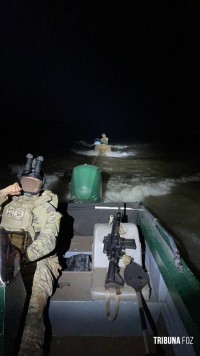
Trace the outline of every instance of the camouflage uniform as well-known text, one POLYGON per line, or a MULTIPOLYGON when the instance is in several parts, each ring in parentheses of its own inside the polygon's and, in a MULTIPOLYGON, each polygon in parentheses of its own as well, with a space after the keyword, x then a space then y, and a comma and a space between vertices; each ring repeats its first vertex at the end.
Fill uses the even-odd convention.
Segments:
MULTIPOLYGON (((1 224, 7 231, 10 237, 12 245, 21 255, 21 260, 22 264, 21 269, 22 277, 28 266, 33 265, 33 261, 37 261, 33 278, 31 296, 23 335, 19 353, 18 355, 42 355, 42 351, 44 340, 44 331, 43 312, 49 297, 52 295, 54 278, 58 278, 60 267, 57 256, 51 254, 56 245, 56 239, 59 229, 61 215, 55 211, 58 203, 57 196, 49 191, 45 191, 39 196, 32 195, 30 196, 23 195, 13 197, 11 202, 4 207, 3 211, 1 224)), ((0 204, 3 202, 0 198, 0 204)))

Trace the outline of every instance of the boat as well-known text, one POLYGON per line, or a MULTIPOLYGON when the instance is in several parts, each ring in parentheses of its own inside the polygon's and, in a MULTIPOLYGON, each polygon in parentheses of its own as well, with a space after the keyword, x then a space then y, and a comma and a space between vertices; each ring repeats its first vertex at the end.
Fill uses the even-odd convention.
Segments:
POLYGON ((73 199, 66 206, 66 226, 68 226, 68 235, 64 232, 62 241, 69 246, 63 254, 63 247, 60 254, 63 262, 63 271, 59 281, 59 286, 50 301, 49 315, 52 327, 52 356, 61 344, 61 352, 66 347, 69 353, 68 343, 75 341, 70 352, 78 354, 87 350, 95 355, 104 356, 116 353, 127 355, 133 354, 138 356, 150 354, 191 356, 200 354, 200 308, 199 304, 200 292, 200 283, 182 258, 173 237, 153 214, 140 202, 125 203, 127 202, 106 203, 102 201, 101 182, 101 172, 98 167, 89 165, 82 165, 74 168, 71 183, 73 199), (94 191, 98 192, 95 196, 94 191), (81 349, 85 346, 86 350, 81 349))
POLYGON ((111 149, 112 146, 108 144, 101 143, 101 139, 95 139, 94 142, 94 151, 101 155, 103 155, 112 151, 112 147, 111 149))
POLYGON ((16 257, 11 245, 7 234, 5 234, 5 230, 0 227, 0 355, 9 356, 18 354, 14 352, 19 345, 19 342, 23 328, 22 318, 26 303, 26 293, 25 289, 20 272, 19 260, 16 257))
POLYGON ((95 149, 94 147, 95 152, 97 152, 97 153, 102 155, 107 153, 111 152, 111 145, 103 144, 99 144, 101 145, 95 145, 95 149))
MULTIPOLYGON (((99 167, 93 168, 88 165, 82 165, 75 169, 76 174, 72 174, 73 200, 60 207, 63 214, 63 222, 58 240, 58 253, 63 269, 54 294, 51 298, 48 309, 51 340, 46 355, 53 356, 61 354, 82 356, 88 353, 97 356, 105 356, 114 354, 131 355, 164 355, 196 356, 200 354, 200 307, 199 303, 200 293, 200 284, 181 256, 173 237, 155 216, 141 202, 118 202, 106 203, 102 201, 101 192, 96 200, 92 198, 93 190, 89 190, 89 186, 101 185, 99 167), (82 195, 78 194, 83 186, 88 189, 87 194, 82 190, 82 195), (87 179, 80 180, 81 172, 87 179)), ((5 283, 5 267, 1 272, 1 311, 4 317, 1 327, 1 350, 6 350, 5 356, 9 355, 19 337, 19 331, 22 327, 21 315, 23 311, 24 291, 19 271, 15 268, 14 278, 11 283, 5 283)), ((9 256, 5 252, 5 246, 2 246, 3 256, 9 256)))
POLYGON ((67 211, 69 230, 72 234, 68 236, 70 243, 70 248, 64 255, 64 264, 66 268, 62 273, 59 282, 60 286, 51 299, 49 312, 52 328, 53 346, 52 356, 60 343, 67 346, 67 342, 73 338, 82 346, 92 339, 92 347, 97 349, 101 346, 101 352, 97 350, 95 355, 109 355, 109 349, 115 350, 116 344, 118 354, 121 349, 122 355, 136 355, 155 354, 159 346, 170 355, 179 355, 186 356, 199 355, 200 349, 200 308, 199 304, 200 290, 200 284, 180 255, 173 238, 154 215, 139 202, 115 204, 105 203, 69 203, 67 211), (105 239, 111 235, 112 231, 111 217, 117 214, 121 214, 120 228, 121 228, 120 238, 129 240, 124 254, 130 256, 133 262, 126 265, 123 262, 121 257, 119 261, 119 272, 120 278, 113 281, 108 279, 109 259, 105 251, 105 239), (130 240, 135 243, 135 248, 130 248, 130 240), (138 297, 141 291, 143 303, 138 297), (142 283, 138 288, 138 281, 142 283), (140 318, 142 314, 142 328, 140 318))

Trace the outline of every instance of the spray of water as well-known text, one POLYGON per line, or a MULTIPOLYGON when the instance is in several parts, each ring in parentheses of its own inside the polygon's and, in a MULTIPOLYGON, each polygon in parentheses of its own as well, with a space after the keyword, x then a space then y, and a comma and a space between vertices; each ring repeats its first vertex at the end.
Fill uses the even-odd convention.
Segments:
MULTIPOLYGON (((131 151, 127 151, 125 152, 114 150, 116 151, 107 152, 102 155, 105 157, 121 158, 125 157, 134 156, 135 154, 135 153, 131 151)), ((91 156, 96 157, 101 156, 101 155, 93 150, 81 150, 73 149, 72 152, 73 152, 80 155, 87 156, 91 156)))
POLYGON ((165 179, 157 181, 151 182, 153 181, 147 181, 142 183, 136 178, 131 179, 125 183, 121 181, 120 177, 113 177, 108 181, 107 186, 103 198, 104 202, 113 201, 119 201, 123 202, 124 201, 128 202, 139 201, 144 201, 144 199, 150 196, 160 196, 164 195, 171 194, 174 188, 179 184, 184 184, 184 183, 200 181, 200 173, 187 177, 183 177, 176 179, 165 179))

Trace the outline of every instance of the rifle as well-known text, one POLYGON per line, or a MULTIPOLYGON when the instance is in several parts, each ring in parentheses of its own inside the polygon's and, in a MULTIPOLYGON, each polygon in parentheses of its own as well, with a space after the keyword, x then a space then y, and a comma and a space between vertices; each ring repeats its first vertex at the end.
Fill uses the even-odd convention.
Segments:
POLYGON ((125 249, 127 248, 131 248, 135 249, 136 247, 135 240, 133 239, 127 239, 120 237, 119 229, 120 227, 121 218, 121 214, 119 211, 115 217, 114 215, 111 234, 108 234, 108 236, 105 236, 103 241, 104 245, 103 252, 107 254, 109 261, 109 265, 107 274, 105 282, 105 287, 112 287, 110 288, 123 287, 124 285, 124 280, 119 273, 119 260, 125 253, 125 249))
POLYGON ((128 217, 126 213, 126 203, 124 203, 124 210, 121 221, 125 223, 129 222, 128 221, 128 217))

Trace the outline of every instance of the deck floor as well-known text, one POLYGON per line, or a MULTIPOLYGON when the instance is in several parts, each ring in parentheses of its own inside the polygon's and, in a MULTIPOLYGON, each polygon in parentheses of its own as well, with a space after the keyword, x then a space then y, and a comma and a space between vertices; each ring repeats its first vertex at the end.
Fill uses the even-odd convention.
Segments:
MULTIPOLYGON (((141 356, 145 355, 145 349, 143 339, 140 337, 123 337, 117 338, 95 337, 53 337, 50 347, 50 352, 44 356, 61 356, 59 355, 68 356, 84 356, 88 355, 97 356, 114 356, 118 355, 125 356, 141 356)), ((173 356, 175 355, 170 345, 162 345, 164 352, 164 356, 173 356)), ((151 345, 151 352, 155 351, 155 345, 153 345, 153 341, 151 335, 149 338, 149 345, 151 345)), ((158 353, 158 355, 162 356, 162 353, 158 353)))
MULTIPOLYGON (((95 356, 114 356, 118 355, 123 356, 143 356, 147 353, 145 351, 144 340, 142 336, 127 336, 117 337, 87 336, 58 336, 52 335, 51 340, 48 340, 46 350, 44 356, 84 356, 88 355, 95 356)), ((157 350, 157 356, 175 356, 175 355, 172 345, 162 345, 162 350, 157 350), (164 349, 164 353, 160 352, 164 349)), ((167 332, 165 326, 163 322, 163 318, 160 316, 158 320, 157 327, 159 336, 166 336, 167 332)), ((151 352, 155 354, 156 348, 153 341, 153 337, 150 333, 148 336, 148 344, 151 352)))

